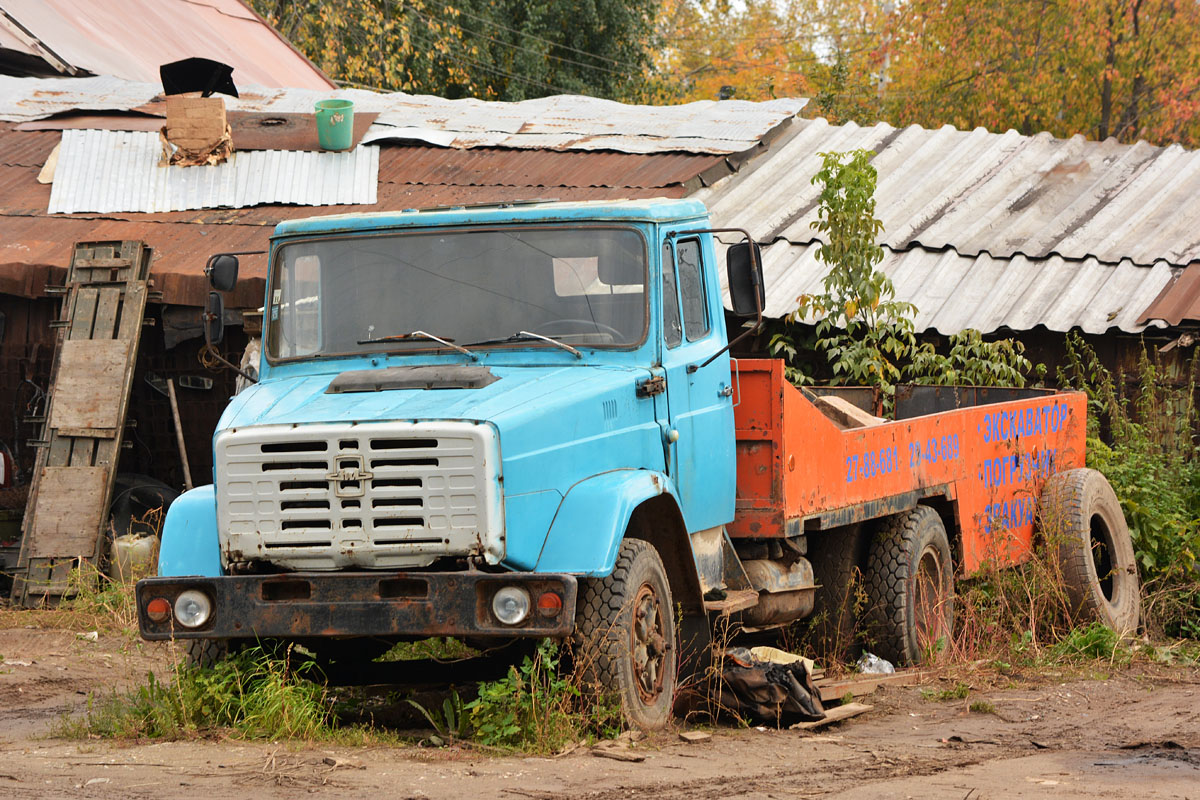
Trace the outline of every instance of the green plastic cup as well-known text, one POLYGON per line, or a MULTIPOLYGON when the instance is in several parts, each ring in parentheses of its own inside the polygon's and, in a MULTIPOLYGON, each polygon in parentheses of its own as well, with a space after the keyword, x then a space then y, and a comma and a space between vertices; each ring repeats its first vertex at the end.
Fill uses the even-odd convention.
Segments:
POLYGON ((336 99, 317 101, 315 111, 319 146, 324 150, 335 151, 344 151, 350 149, 353 139, 353 124, 354 114, 352 101, 336 99))

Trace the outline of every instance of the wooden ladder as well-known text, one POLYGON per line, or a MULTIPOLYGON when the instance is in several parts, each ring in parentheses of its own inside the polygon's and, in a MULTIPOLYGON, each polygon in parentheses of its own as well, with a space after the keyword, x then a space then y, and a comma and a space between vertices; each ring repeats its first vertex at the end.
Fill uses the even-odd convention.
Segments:
POLYGON ((61 319, 50 324, 61 328, 52 368, 50 388, 38 457, 24 517, 22 545, 13 586, 13 602, 27 607, 53 603, 70 593, 70 571, 86 562, 97 563, 105 544, 110 498, 121 450, 129 397, 149 287, 150 249, 141 241, 76 243, 69 269, 61 319))

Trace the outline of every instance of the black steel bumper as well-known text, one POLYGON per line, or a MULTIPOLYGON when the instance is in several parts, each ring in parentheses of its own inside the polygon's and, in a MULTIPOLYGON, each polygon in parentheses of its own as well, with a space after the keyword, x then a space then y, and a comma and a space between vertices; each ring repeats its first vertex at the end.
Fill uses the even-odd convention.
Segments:
POLYGON ((475 572, 437 573, 374 572, 336 573, 325 572, 251 576, 149 578, 138 582, 136 592, 141 636, 147 640, 219 638, 378 636, 443 636, 552 637, 566 635, 573 629, 577 590, 576 577, 564 574, 495 574, 475 572), (176 623, 173 614, 161 624, 147 616, 147 603, 160 596, 173 605, 180 593, 190 589, 200 590, 210 597, 214 609, 208 621, 196 628, 186 628, 176 623), (492 597, 501 587, 518 585, 529 591, 533 607, 524 622, 505 626, 491 612, 492 597), (561 611, 550 618, 539 613, 538 598, 545 592, 555 592, 562 601, 561 611))

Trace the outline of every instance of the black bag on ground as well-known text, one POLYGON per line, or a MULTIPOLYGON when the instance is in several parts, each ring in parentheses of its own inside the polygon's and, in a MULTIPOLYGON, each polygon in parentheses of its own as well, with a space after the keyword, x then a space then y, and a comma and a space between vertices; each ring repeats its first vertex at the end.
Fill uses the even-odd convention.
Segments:
POLYGON ((724 655, 718 701, 721 709, 760 723, 778 724, 822 720, 825 715, 819 693, 803 661, 786 664, 756 660, 746 648, 730 648, 724 655))

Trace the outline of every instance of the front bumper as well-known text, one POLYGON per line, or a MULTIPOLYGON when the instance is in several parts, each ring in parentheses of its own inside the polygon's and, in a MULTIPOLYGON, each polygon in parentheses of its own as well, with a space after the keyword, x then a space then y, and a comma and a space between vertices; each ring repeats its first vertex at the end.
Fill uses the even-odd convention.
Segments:
POLYGON ((572 575, 517 573, 324 572, 242 576, 149 578, 138 582, 136 592, 141 636, 146 640, 225 638, 380 636, 405 636, 554 637, 567 635, 573 629, 577 590, 576 578, 572 575), (212 612, 206 623, 194 629, 175 624, 173 616, 160 623, 147 617, 147 603, 161 596, 173 606, 177 595, 191 588, 206 593, 212 601, 212 612), (496 619, 491 610, 492 596, 499 588, 516 585, 528 590, 534 605, 524 622, 507 626, 496 619), (562 609, 553 617, 542 616, 536 606, 538 597, 547 591, 560 595, 562 609))

